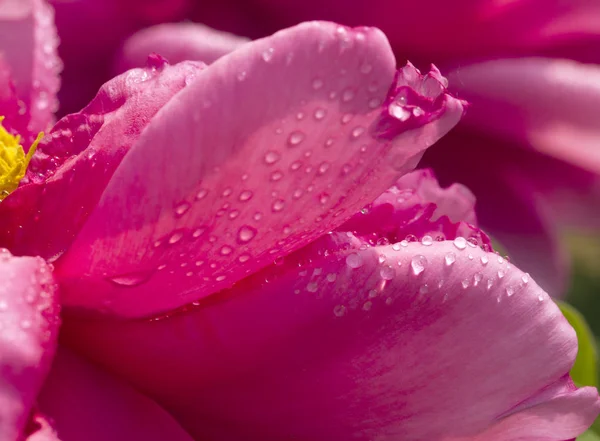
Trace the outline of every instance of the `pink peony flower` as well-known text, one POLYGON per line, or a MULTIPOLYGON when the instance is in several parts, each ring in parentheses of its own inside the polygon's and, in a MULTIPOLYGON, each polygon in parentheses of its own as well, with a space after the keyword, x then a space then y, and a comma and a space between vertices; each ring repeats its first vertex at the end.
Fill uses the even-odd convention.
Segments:
MULTIPOLYGON (((597 41, 600 10, 594 1, 495 2, 486 0, 463 2, 393 2, 386 0, 353 2, 351 7, 339 0, 290 2, 259 0, 244 2, 181 2, 174 4, 156 1, 144 8, 133 8, 115 15, 128 23, 128 32, 112 33, 113 41, 101 56, 90 52, 80 38, 70 38, 73 8, 91 8, 89 0, 58 2, 68 71, 78 78, 71 85, 80 85, 81 53, 85 53, 108 74, 108 65, 126 35, 146 24, 188 18, 254 38, 308 19, 327 19, 350 25, 371 25, 379 27, 387 34, 401 63, 408 58, 422 66, 434 61, 448 72, 452 91, 471 103, 468 114, 459 127, 426 154, 420 166, 433 168, 445 186, 458 181, 468 186, 479 199, 477 209, 481 222, 509 251, 515 261, 534 275, 544 288, 554 295, 563 295, 569 262, 558 233, 565 224, 598 228, 598 213, 600 158, 596 147, 599 135, 595 108, 600 100, 597 41)), ((125 42, 116 66, 120 71, 135 66, 142 66, 149 51, 159 52, 170 60, 197 59, 208 62, 244 43, 229 36, 210 36, 205 28, 186 23, 161 25, 142 30, 125 42)), ((89 22, 104 29, 108 22, 101 14, 88 14, 89 22)), ((90 88, 94 91, 101 78, 96 77, 90 88)), ((115 2, 106 0, 98 3, 107 7, 115 2)))
MULTIPOLYGON (((86 108, 59 121, 39 145, 21 185, 0 202, 0 243, 10 249, 0 255, 0 439, 37 441, 293 439, 534 440, 566 440, 581 434, 600 412, 600 399, 595 388, 575 388, 568 375, 577 351, 575 334, 551 299, 530 277, 491 251, 488 238, 475 227, 474 196, 460 184, 442 190, 429 171, 410 172, 427 148, 457 123, 464 104, 445 93, 444 80, 436 69, 422 77, 410 64, 397 72, 391 48, 381 32, 371 28, 352 28, 312 21, 247 44, 209 66, 192 61, 170 66, 158 56, 150 57, 148 67, 131 70, 106 83, 86 108)), ((34 107, 41 97, 54 103, 54 95, 34 85, 57 77, 55 49, 37 50, 53 37, 37 38, 40 23, 51 31, 49 9, 33 0, 0 9, 3 20, 13 22, 24 42, 20 56, 2 63, 1 77, 6 79, 0 102, 8 128, 23 130, 23 139, 34 139, 37 121, 51 121, 51 106, 34 107), (29 73, 31 88, 18 84, 17 72, 29 73), (42 53, 51 60, 38 65, 42 53)), ((14 43, 0 38, 2 49, 14 43)))

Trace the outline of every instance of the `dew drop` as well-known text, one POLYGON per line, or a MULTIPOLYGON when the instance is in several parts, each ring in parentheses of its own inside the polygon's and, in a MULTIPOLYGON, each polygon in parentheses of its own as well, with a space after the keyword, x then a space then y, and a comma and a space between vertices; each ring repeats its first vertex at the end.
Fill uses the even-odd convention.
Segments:
POLYGON ((317 291, 318 289, 318 284, 315 282, 311 282, 307 284, 306 289, 309 292, 313 293, 317 291))
POLYGON ((421 294, 425 294, 429 292, 429 286, 426 284, 424 284, 420 287, 419 292, 421 294))
POLYGON ((415 255, 411 260, 411 265, 412 271, 415 276, 417 276, 424 272, 427 264, 427 260, 425 256, 421 255, 415 255))
POLYGON ((262 59, 266 62, 270 62, 273 56, 274 52, 274 48, 269 48, 263 52, 262 55, 262 59))
POLYGON ((358 126, 353 129, 351 133, 352 138, 356 139, 357 138, 359 137, 365 132, 365 128, 361 126, 358 126))
POLYGON ((229 246, 226 245, 221 248, 220 253, 222 255, 228 255, 232 253, 233 249, 229 246))
POLYGON ((396 243, 392 245, 392 249, 395 251, 399 251, 401 249, 400 244, 396 243))
POLYGON ((330 167, 330 163, 328 162, 323 162, 319 165, 318 170, 318 174, 321 175, 325 174, 329 169, 330 167))
POLYGON ((360 68, 360 72, 364 74, 368 74, 372 71, 373 67, 371 64, 365 63, 363 64, 362 64, 360 68))
POLYGON ((277 199, 279 200, 274 201, 271 207, 272 211, 275 212, 280 212, 284 209, 285 203, 286 202, 281 199, 277 199))
POLYGON ((113 276, 107 279, 111 282, 116 285, 126 287, 135 287, 140 285, 146 282, 150 279, 153 274, 153 271, 139 271, 113 276))
POLYGON ((246 243, 252 240, 255 236, 257 232, 257 230, 251 226, 245 225, 238 230, 238 241, 241 243, 246 243))
POLYGON ((365 311, 369 311, 372 307, 372 301, 366 301, 363 305, 362 309, 365 311))
POLYGON ((180 217, 184 215, 190 208, 191 207, 189 203, 187 202, 181 202, 175 209, 175 215, 176 217, 180 217))
POLYGON ((462 250, 463 250, 466 248, 467 244, 466 238, 458 236, 460 237, 455 238, 453 242, 454 246, 459 249, 462 250))
POLYGON ((433 243, 434 242, 432 237, 428 235, 425 235, 421 240, 421 244, 425 246, 431 246, 433 243))
POLYGON ((445 262, 447 266, 450 266, 454 264, 456 260, 456 256, 455 253, 451 252, 450 252, 446 254, 445 258, 445 262))
POLYGON ((323 119, 326 115, 326 110, 322 108, 317 108, 314 112, 314 119, 319 121, 323 119))
POLYGON ((233 210, 229 213, 228 218, 232 220, 238 217, 240 213, 239 210, 233 210))
POLYGON ((206 189, 200 189, 197 193, 195 197, 196 200, 201 200, 207 196, 208 190, 206 189))
POLYGON ((228 197, 232 194, 233 190, 229 187, 227 188, 225 188, 222 194, 222 197, 228 197))
POLYGON ((257 212, 253 215, 253 219, 256 221, 260 221, 261 218, 262 220, 263 214, 261 212, 257 212))
POLYGON ((246 262, 250 259, 250 255, 246 254, 243 254, 238 257, 238 261, 241 263, 245 263, 246 262))
POLYGON ((354 115, 350 113, 347 113, 342 116, 341 121, 342 124, 346 124, 350 122, 353 119, 354 115))
POLYGON ((320 78, 314 78, 312 82, 312 88, 315 90, 321 89, 323 87, 324 83, 322 79, 320 78))
POLYGON ((282 179, 284 175, 283 174, 280 170, 276 170, 270 175, 270 179, 272 182, 276 182, 282 179))
POLYGON ((280 159, 281 155, 276 151, 271 150, 266 153, 264 157, 264 160, 266 164, 270 165, 275 163, 280 159))
POLYGON ((389 265, 385 265, 387 266, 383 266, 380 270, 380 277, 385 280, 392 280, 395 276, 395 271, 393 267, 389 265))
POLYGON ((334 141, 334 139, 332 138, 328 138, 325 142, 325 144, 324 144, 326 148, 331 147, 333 145, 334 141))
POLYGON ((529 281, 530 277, 528 273, 525 273, 521 278, 522 282, 525 284, 527 284, 529 281))
POLYGON ((342 101, 346 102, 350 101, 354 98, 355 94, 354 90, 350 89, 346 89, 342 94, 342 101))
POLYGON ((501 279, 505 276, 505 272, 503 270, 499 270, 497 274, 499 279, 501 279))
POLYGON ((362 258, 359 254, 353 253, 349 254, 346 258, 346 264, 351 268, 355 269, 361 267, 363 263, 362 258))
POLYGON ((506 292, 509 297, 513 295, 515 292, 514 288, 510 286, 507 286, 505 289, 506 292))
POLYGON ((337 276, 335 273, 329 273, 326 277, 327 281, 331 283, 332 283, 336 280, 337 276))
POLYGON ((172 245, 175 244, 180 241, 183 237, 183 232, 179 231, 175 232, 169 237, 168 243, 172 245))
POLYGON ((198 228, 193 231, 192 236, 193 238, 197 238, 201 236, 205 231, 207 229, 203 228, 198 228))
POLYGON ((465 280, 462 280, 461 284, 464 289, 468 288, 470 284, 469 280, 467 279, 463 279, 465 280))
POLYGON ((488 278, 487 285, 487 290, 490 290, 492 288, 493 284, 493 280, 490 278, 489 280, 488 278))
POLYGON ((240 82, 245 80, 247 76, 247 72, 245 71, 241 71, 237 74, 237 78, 240 82))
POLYGON ((369 100, 368 104, 369 108, 374 109, 380 106, 381 102, 378 98, 373 98, 369 100))
POLYGON ((302 132, 298 131, 294 131, 289 135, 288 140, 288 144, 293 147, 299 145, 305 138, 305 134, 302 132))
POLYGON ((215 281, 220 282, 226 279, 226 276, 224 275, 220 275, 215 278, 215 281))
POLYGON ((489 261, 489 257, 488 259, 487 255, 482 255, 480 259, 482 264, 485 265, 487 265, 489 261))
POLYGON ((290 168, 292 171, 296 171, 302 166, 302 162, 300 161, 295 161, 290 164, 290 168))
POLYGON ((346 313, 346 307, 343 305, 336 305, 333 311, 335 316, 337 317, 341 317, 345 315, 346 313))
POLYGON ((329 194, 325 193, 321 193, 318 198, 320 203, 323 205, 324 205, 328 202, 330 197, 329 194))

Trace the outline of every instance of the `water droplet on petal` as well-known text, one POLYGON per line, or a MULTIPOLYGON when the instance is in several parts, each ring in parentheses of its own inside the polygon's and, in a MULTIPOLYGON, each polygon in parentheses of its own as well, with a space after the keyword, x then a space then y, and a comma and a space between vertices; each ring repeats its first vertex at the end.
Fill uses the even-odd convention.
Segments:
POLYGON ((329 273, 326 277, 327 281, 331 283, 335 281, 337 277, 338 276, 334 273, 329 273))
POLYGON ((507 294, 509 297, 513 295, 515 292, 514 288, 510 286, 507 286, 505 289, 507 294))
POLYGON ((226 245, 221 248, 220 253, 222 255, 229 255, 234 250, 229 246, 226 245))
POLYGON ((272 61, 270 60, 272 59, 274 52, 274 48, 269 48, 263 52, 262 55, 262 59, 266 62, 272 61))
POLYGON ((465 280, 462 280, 461 284, 464 289, 465 287, 465 289, 469 287, 470 283, 468 279, 463 279, 465 280))
POLYGON ((250 255, 246 254, 243 254, 238 257, 238 261, 241 263, 245 263, 246 262, 250 259, 250 255))
POLYGON ((276 182, 282 179, 284 175, 283 174, 280 170, 277 170, 273 172, 272 173, 270 176, 270 180, 274 182, 276 182))
POLYGON ((342 116, 341 121, 342 124, 346 124, 350 122, 353 119, 354 115, 350 113, 347 113, 342 116))
POLYGON ((429 292, 429 286, 426 284, 424 284, 420 287, 419 292, 421 294, 425 294, 429 292))
POLYGON ((273 212, 280 212, 284 209, 285 203, 286 202, 281 199, 277 199, 279 200, 274 201, 271 207, 273 212))
POLYGON ((480 259, 482 264, 485 265, 487 265, 489 261, 489 257, 488 259, 487 255, 482 255, 480 259))
POLYGON ((341 317, 345 315, 346 313, 346 307, 343 305, 336 305, 334 308, 334 315, 337 317, 341 317))
POLYGON ((350 101, 354 98, 355 94, 354 90, 350 89, 346 89, 342 94, 342 101, 346 102, 350 101))
POLYGON ((369 311, 372 307, 372 301, 366 301, 363 305, 362 309, 365 311, 369 311))
POLYGON ((289 135, 288 140, 288 144, 291 146, 296 146, 300 144, 305 138, 305 134, 302 132, 298 131, 294 131, 289 135))
POLYGON ((395 276, 395 271, 393 267, 388 265, 384 266, 380 269, 380 277, 385 280, 392 280, 395 276))
POLYGON ((193 231, 192 236, 193 238, 197 238, 203 234, 206 230, 205 228, 198 228, 193 231))
POLYGON ((445 258, 445 262, 447 266, 450 266, 454 264, 456 260, 456 255, 452 252, 450 252, 446 254, 445 258))
POLYGON ((207 196, 208 190, 206 189, 200 189, 197 193, 195 197, 196 200, 200 200, 207 196))
POLYGON ((328 162, 323 162, 319 165, 318 170, 318 174, 321 175, 325 174, 329 169, 330 167, 330 163, 328 162))
POLYGON ((467 245, 467 242, 465 238, 463 237, 458 237, 454 239, 453 243, 455 247, 461 250, 465 249, 467 245))
POLYGON ((314 112, 314 119, 318 120, 322 120, 326 115, 326 110, 322 108, 317 108, 314 112))
POLYGON ((275 163, 280 159, 281 155, 276 151, 271 150, 266 153, 264 157, 264 160, 266 164, 270 165, 275 163))
POLYGON ((182 216, 190 209, 191 205, 187 202, 181 202, 175 209, 175 215, 176 217, 180 217, 182 216))
POLYGON ((150 279, 153 274, 153 271, 138 271, 125 274, 113 276, 108 278, 109 281, 119 286, 126 287, 135 287, 140 285, 146 282, 150 279))
POLYGON ((313 293, 317 291, 318 289, 318 284, 315 282, 311 282, 307 284, 306 289, 309 292, 313 293))
POLYGON ((493 280, 490 278, 489 280, 488 278, 487 285, 487 290, 490 290, 492 288, 493 284, 493 280))
POLYGON ((364 74, 369 74, 372 70, 373 68, 371 64, 365 63, 360 67, 360 72, 364 74))
POLYGON ((505 276, 505 272, 503 270, 499 270, 497 274, 499 279, 501 279, 505 276))
POLYGON ((525 273, 521 278, 523 283, 526 284, 529 282, 530 277, 528 273, 525 273))
POLYGON ((245 225, 239 229, 238 234, 238 241, 241 243, 246 243, 252 240, 255 236, 257 232, 257 230, 251 226, 245 225))
POLYGON ((352 138, 356 138, 355 139, 359 137, 365 132, 365 128, 361 126, 357 126, 359 127, 354 128, 351 133, 352 138))
POLYGON ((427 264, 427 260, 425 256, 421 255, 415 255, 411 260, 411 266, 413 274, 417 276, 424 272, 427 264))
POLYGON ((433 243, 433 239, 431 236, 427 235, 424 235, 421 240, 421 244, 425 246, 431 246, 433 243))
POLYGON ((346 264, 351 268, 355 269, 361 267, 363 263, 362 261, 362 257, 358 254, 354 253, 350 254, 346 257, 346 264))
POLYGON ((315 90, 317 90, 323 87, 324 83, 322 79, 318 78, 315 78, 312 82, 312 88, 315 90))
POLYGON ((237 75, 238 82, 239 81, 243 81, 245 80, 247 76, 247 72, 245 71, 240 71, 237 75))
POLYGON ((179 231, 175 232, 169 237, 168 243, 172 245, 175 244, 180 241, 183 237, 183 232, 179 231))

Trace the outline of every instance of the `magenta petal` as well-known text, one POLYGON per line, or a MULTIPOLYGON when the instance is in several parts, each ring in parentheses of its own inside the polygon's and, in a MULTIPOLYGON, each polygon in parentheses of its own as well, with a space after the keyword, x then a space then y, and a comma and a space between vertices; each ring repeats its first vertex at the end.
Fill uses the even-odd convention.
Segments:
POLYGON ((59 322, 54 283, 48 266, 40 258, 14 258, 4 249, 0 258, 0 279, 2 283, 0 295, 0 440, 18 440, 23 432, 38 393, 46 377, 55 351, 59 322))
POLYGON ((349 231, 367 241, 372 245, 381 245, 406 240, 411 241, 422 240, 426 242, 454 239, 459 236, 468 239, 471 245, 482 246, 488 251, 492 249, 488 236, 475 227, 476 219, 474 208, 475 200, 473 194, 465 187, 459 184, 454 184, 445 189, 440 187, 431 170, 417 170, 406 175, 399 179, 396 184, 387 190, 372 203, 367 206, 339 227, 339 231, 349 231))
POLYGON ((501 137, 509 137, 530 146, 539 151, 596 173, 600 172, 600 125, 598 121, 597 110, 600 99, 600 66, 578 63, 568 60, 556 60, 540 58, 517 58, 496 60, 463 66, 451 75, 452 84, 460 94, 473 103, 473 110, 465 121, 474 127, 489 130, 501 137))
POLYGON ((197 306, 162 319, 122 322, 66 319, 66 340, 79 349, 164 403, 193 436, 210 439, 284 440, 379 439, 425 440, 478 440, 519 441, 536 438, 543 429, 546 441, 558 441, 577 436, 586 429, 600 411, 600 401, 594 389, 561 388, 559 393, 539 393, 566 378, 577 351, 575 334, 554 303, 528 276, 496 255, 460 241, 368 247, 346 233, 333 233, 295 254, 197 306))
MULTIPOLYGON (((58 107, 56 96, 60 83, 58 75, 62 65, 56 51, 58 40, 54 23, 54 11, 45 1, 41 0, 4 1, 0 8, 0 50, 4 63, 10 68, 17 94, 29 116, 28 132, 37 132, 47 128, 53 122, 53 113, 58 107)), ((25 137, 26 133, 21 134, 25 137)))
POLYGON ((234 50, 248 41, 248 39, 212 29, 206 26, 194 23, 169 23, 146 28, 138 32, 126 40, 117 59, 117 71, 121 72, 131 68, 143 66, 150 53, 157 53, 166 58, 172 63, 176 63, 186 60, 198 60, 210 64, 222 56, 234 50))
POLYGON ((116 172, 96 208, 69 251, 58 264, 66 304, 127 316, 142 316, 172 309, 225 288, 340 225, 345 219, 381 193, 399 177, 415 166, 424 150, 455 125, 462 113, 462 103, 444 93, 443 80, 435 70, 424 77, 409 64, 395 75, 395 60, 381 31, 365 28, 350 29, 329 23, 312 22, 282 31, 271 37, 246 44, 205 69, 185 91, 177 95, 152 122, 116 172))
POLYGON ((124 383, 118 380, 63 348, 60 348, 47 380, 40 394, 39 403, 41 411, 51 419, 60 441, 136 441, 140 440, 151 441, 194 441, 168 413, 151 400, 124 383))
POLYGON ((114 78, 101 88, 94 100, 79 113, 69 115, 60 120, 43 140, 31 163, 23 185, 0 203, 0 243, 16 254, 34 254, 53 260, 66 249, 98 200, 116 168, 144 128, 160 108, 187 84, 203 67, 202 63, 192 62, 181 63, 175 66, 160 65, 160 60, 151 60, 154 64, 143 69, 134 69, 114 78))

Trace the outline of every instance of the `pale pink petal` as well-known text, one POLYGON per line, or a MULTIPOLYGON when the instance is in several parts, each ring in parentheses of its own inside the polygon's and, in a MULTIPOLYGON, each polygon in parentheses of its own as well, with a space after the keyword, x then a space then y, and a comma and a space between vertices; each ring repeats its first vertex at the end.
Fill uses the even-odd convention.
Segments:
POLYGON ((139 441, 194 441, 167 412, 150 399, 136 391, 130 386, 80 358, 66 349, 60 347, 46 382, 40 394, 39 401, 40 410, 52 420, 54 429, 60 441, 139 441))
POLYGON ((160 111, 119 167, 96 208, 67 254, 56 264, 65 288, 63 300, 68 304, 125 316, 139 316, 170 310, 227 287, 264 266, 332 230, 416 165, 424 150, 455 125, 462 113, 462 103, 444 93, 444 80, 435 68, 424 77, 409 64, 395 75, 395 61, 383 34, 375 29, 362 28, 350 29, 330 23, 310 22, 245 45, 206 68, 189 87, 160 111))
POLYGON ((403 241, 439 241, 460 236, 468 239, 470 243, 482 246, 489 251, 493 250, 486 234, 474 226, 476 219, 474 208, 475 199, 472 193, 461 184, 454 184, 445 189, 440 187, 431 170, 418 170, 401 177, 397 183, 339 227, 339 231, 349 231, 367 241, 372 245, 381 245, 403 241))
POLYGON ((35 414, 28 423, 28 426, 26 430, 25 437, 26 441, 60 441, 52 425, 45 416, 39 414, 35 414))
POLYGON ((96 203, 114 171, 140 133, 159 109, 187 84, 204 67, 200 63, 188 62, 171 67, 157 58, 151 58, 149 67, 128 71, 105 84, 91 103, 79 113, 69 115, 60 120, 42 142, 30 165, 22 186, 3 200, 0 206, 0 243, 18 254, 39 255, 47 259, 54 259, 66 249, 96 203))
POLYGON ((176 63, 186 60, 198 60, 210 64, 222 56, 234 50, 248 41, 248 39, 212 29, 203 24, 189 23, 168 23, 146 28, 138 32, 126 40, 117 58, 116 69, 118 73, 131 68, 143 66, 149 54, 157 53, 166 58, 172 63, 176 63))
POLYGON ((61 63, 57 54, 58 40, 54 23, 54 10, 43 0, 5 0, 0 5, 0 53, 4 61, 10 68, 17 94, 30 118, 28 128, 29 132, 36 132, 47 129, 53 121, 53 113, 58 107, 56 96, 60 83, 58 75, 61 69, 61 63))
POLYGON ((47 375, 55 350, 59 323, 56 290, 49 268, 42 259, 29 257, 23 258, 14 258, 4 249, 0 257, 0 279, 2 283, 0 294, 0 440, 17 440, 22 435, 38 393, 47 375))
POLYGON ((478 130, 488 130, 499 136, 530 146, 539 151, 593 172, 600 173, 600 127, 597 110, 600 99, 600 66, 578 63, 568 60, 537 58, 514 58, 489 61, 463 66, 452 73, 450 77, 455 90, 473 104, 465 122, 478 130))
POLYGON ((224 440, 239 439, 268 441, 286 439, 322 441, 335 439, 467 440, 522 441, 542 434, 556 434, 546 440, 559 441, 582 434, 600 411, 600 399, 593 388, 576 391, 564 383, 577 351, 575 334, 557 307, 532 279, 500 257, 460 240, 370 247, 350 234, 333 233, 227 290, 171 315, 144 321, 110 321, 67 318, 65 340, 169 407, 193 437, 224 440))
MULTIPOLYGON (((543 288, 553 296, 564 296, 568 277, 568 256, 559 236, 557 217, 548 205, 548 200, 560 185, 570 189, 574 194, 589 195, 589 173, 577 173, 577 169, 541 154, 498 139, 468 131, 461 127, 443 139, 425 154, 421 166, 433 168, 444 185, 458 181, 467 186, 476 195, 478 218, 481 225, 489 234, 498 239, 510 256, 520 268, 530 273, 543 288)), ((587 212, 592 214, 595 207, 589 206, 587 212)))

